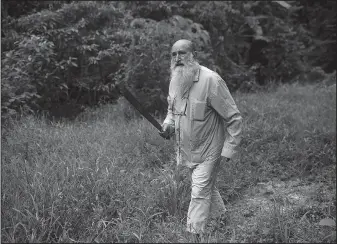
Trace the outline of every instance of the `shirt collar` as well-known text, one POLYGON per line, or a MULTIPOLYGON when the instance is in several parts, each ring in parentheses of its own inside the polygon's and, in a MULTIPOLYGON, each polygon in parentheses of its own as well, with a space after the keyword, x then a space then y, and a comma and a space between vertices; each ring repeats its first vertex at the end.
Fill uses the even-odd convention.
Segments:
POLYGON ((199 81, 200 71, 200 65, 195 75, 193 80, 194 82, 198 82, 199 81))

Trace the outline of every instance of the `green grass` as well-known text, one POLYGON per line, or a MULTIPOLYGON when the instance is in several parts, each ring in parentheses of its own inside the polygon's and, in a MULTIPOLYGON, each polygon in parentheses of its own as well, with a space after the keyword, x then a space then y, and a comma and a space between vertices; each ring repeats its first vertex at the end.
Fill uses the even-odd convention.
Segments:
MULTIPOLYGON (((1 242, 190 242, 194 240, 184 231, 190 195, 189 180, 185 169, 175 170, 174 142, 162 139, 151 125, 130 108, 123 99, 118 105, 106 105, 94 110, 90 109, 74 121, 50 122, 46 119, 29 116, 11 122, 7 128, 2 127, 1 170, 1 242)), ((226 230, 211 232, 204 241, 211 242, 262 242, 266 241, 281 242, 320 242, 335 241, 336 226, 321 226, 317 223, 324 218, 336 218, 336 173, 336 89, 314 86, 289 85, 280 87, 276 91, 251 94, 237 93, 233 95, 244 118, 244 136, 238 156, 224 166, 218 177, 218 186, 233 218, 226 230), (247 205, 238 205, 262 182, 290 182, 296 179, 313 191, 301 190, 314 205, 315 212, 305 204, 291 205, 291 211, 284 212, 281 207, 288 194, 275 194, 269 197, 270 208, 259 213, 254 226, 248 226, 244 222, 251 217, 244 217, 243 213, 247 205), (315 220, 305 222, 303 216, 310 211, 318 216, 315 220), (240 234, 236 229, 239 224, 245 231, 240 234)))

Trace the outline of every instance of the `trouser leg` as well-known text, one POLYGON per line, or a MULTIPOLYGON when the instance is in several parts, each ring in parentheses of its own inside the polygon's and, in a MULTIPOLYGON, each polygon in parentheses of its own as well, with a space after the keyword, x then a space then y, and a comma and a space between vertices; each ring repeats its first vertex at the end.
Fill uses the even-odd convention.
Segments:
POLYGON ((226 208, 221 196, 218 190, 214 184, 214 186, 212 192, 211 203, 210 212, 211 218, 215 218, 220 217, 225 211, 226 213, 226 208))
POLYGON ((187 231, 194 233, 201 233, 205 231, 206 224, 210 216, 210 211, 221 212, 225 210, 224 204, 218 191, 215 187, 216 175, 220 165, 221 158, 217 158, 216 160, 212 160, 206 161, 198 165, 190 171, 192 171, 191 177, 192 185, 191 199, 188 211, 187 222, 187 231))

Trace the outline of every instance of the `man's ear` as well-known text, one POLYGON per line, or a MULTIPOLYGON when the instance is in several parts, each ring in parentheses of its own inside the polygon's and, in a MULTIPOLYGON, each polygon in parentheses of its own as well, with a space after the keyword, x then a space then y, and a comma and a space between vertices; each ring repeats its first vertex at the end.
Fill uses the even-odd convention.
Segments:
POLYGON ((194 58, 196 59, 197 57, 197 52, 195 51, 192 52, 194 58))

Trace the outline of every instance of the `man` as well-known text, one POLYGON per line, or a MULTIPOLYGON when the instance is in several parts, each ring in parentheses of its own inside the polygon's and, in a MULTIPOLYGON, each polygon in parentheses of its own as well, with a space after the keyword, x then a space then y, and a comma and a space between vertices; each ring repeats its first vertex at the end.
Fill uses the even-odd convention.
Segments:
POLYGON ((172 47, 171 52, 171 79, 169 88, 168 103, 168 113, 162 125, 162 129, 161 136, 168 139, 174 134, 176 139, 177 151, 177 164, 186 166, 190 168, 192 185, 191 199, 188 211, 187 222, 187 231, 196 234, 201 234, 205 232, 206 225, 210 217, 215 218, 220 217, 226 210, 224 203, 215 185, 216 173, 218 172, 221 161, 229 161, 233 155, 241 139, 242 118, 238 109, 224 81, 218 74, 203 66, 199 65, 195 58, 196 54, 192 42, 188 40, 178 40, 172 47))

